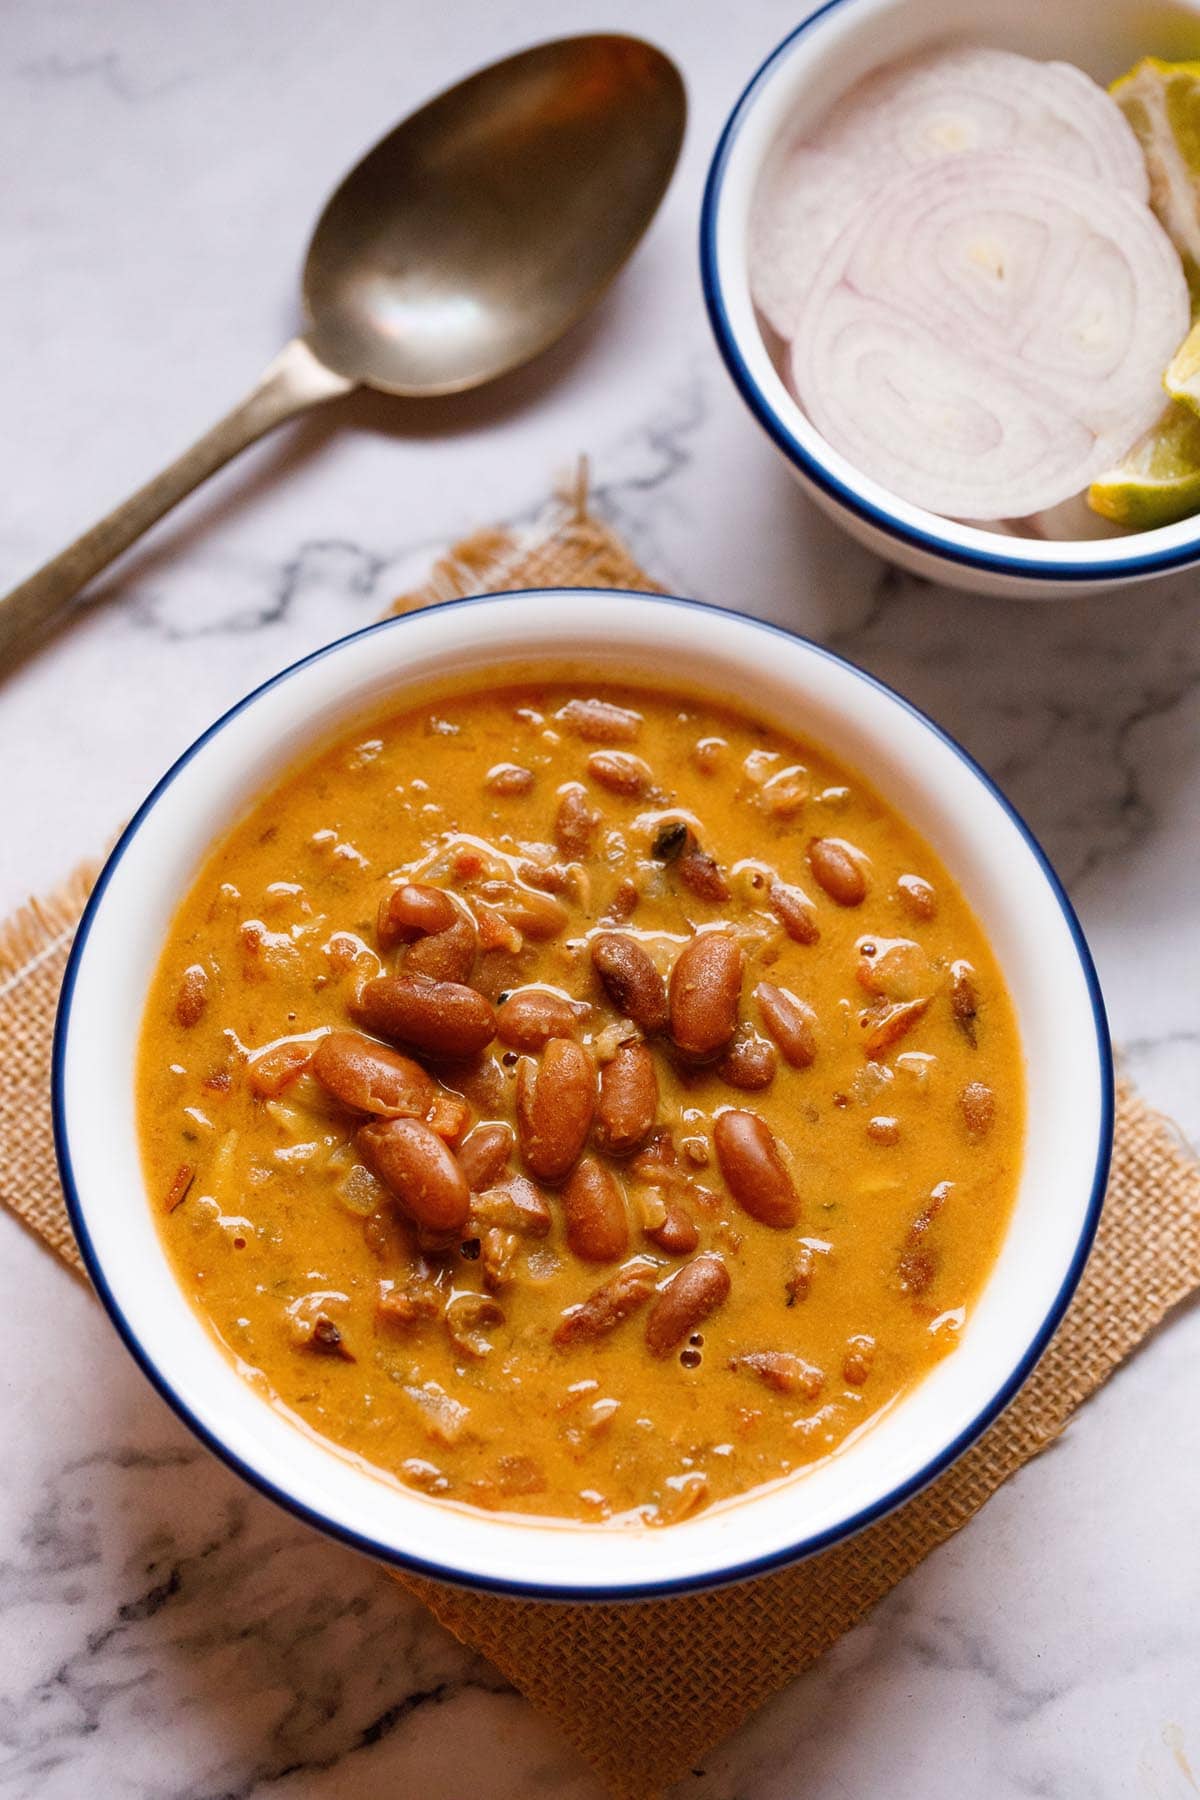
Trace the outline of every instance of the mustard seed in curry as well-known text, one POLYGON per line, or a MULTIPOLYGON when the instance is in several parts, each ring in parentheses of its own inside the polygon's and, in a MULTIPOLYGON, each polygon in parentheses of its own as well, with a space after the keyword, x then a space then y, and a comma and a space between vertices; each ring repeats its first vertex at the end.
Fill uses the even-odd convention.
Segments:
POLYGON ((1023 1137, 1023 1068, 1013 1012, 994 960, 959 890, 922 841, 862 780, 816 748, 697 697, 546 684, 447 698, 359 731, 296 771, 256 805, 212 856, 174 920, 147 1006, 137 1081, 147 1186, 182 1287, 226 1348, 285 1411, 388 1476, 453 1503, 564 1518, 665 1523, 824 1458, 950 1352, 997 1252, 1015 1191, 1023 1137))

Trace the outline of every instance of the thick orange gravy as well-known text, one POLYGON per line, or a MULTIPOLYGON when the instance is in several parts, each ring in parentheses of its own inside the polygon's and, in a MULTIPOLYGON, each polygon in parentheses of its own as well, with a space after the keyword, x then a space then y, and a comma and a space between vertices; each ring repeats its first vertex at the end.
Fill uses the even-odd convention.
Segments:
POLYGON ((996 1255, 1016 1189, 1023 1137, 1024 1077, 1014 1014, 992 954, 952 877, 871 786, 814 746, 698 697, 552 682, 447 698, 360 729, 290 774, 230 829, 179 908, 147 1004, 136 1082, 148 1193, 187 1299, 271 1402, 388 1476, 455 1503, 574 1519, 665 1523, 824 1458, 951 1351, 996 1255))

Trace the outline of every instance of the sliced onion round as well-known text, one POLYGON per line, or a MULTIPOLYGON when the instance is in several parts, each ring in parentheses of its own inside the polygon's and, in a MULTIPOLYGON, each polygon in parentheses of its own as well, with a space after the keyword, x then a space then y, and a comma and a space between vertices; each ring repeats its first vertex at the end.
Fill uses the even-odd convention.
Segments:
POLYGON ((760 179, 750 214, 748 253, 751 290, 755 305, 780 337, 790 338, 810 284, 824 257, 842 231, 853 203, 865 197, 859 187, 853 162, 810 146, 796 145, 768 165, 760 179))
POLYGON ((969 154, 1002 151, 1039 161, 1043 166, 1090 178, 1144 202, 1149 192, 1144 160, 1135 135, 1114 101, 1081 70, 1061 62, 1042 63, 1002 50, 963 47, 943 50, 888 66, 866 77, 839 100, 832 114, 807 138, 785 140, 770 158, 759 183, 751 213, 749 245, 751 289, 757 306, 779 336, 791 338, 807 290, 823 257, 851 212, 904 170, 969 154))
POLYGON ((1050 182, 1043 168, 1021 156, 1002 153, 928 162, 891 181, 827 249, 797 322, 789 369, 795 393, 817 429, 861 471, 912 503, 949 516, 982 520, 1016 517, 1051 506, 1082 490, 1152 423, 1162 406, 1161 372, 1187 328, 1190 304, 1179 258, 1154 218, 1130 193, 1059 170, 1050 182))
POLYGON ((838 104, 819 141, 826 150, 838 154, 867 155, 889 171, 964 153, 1001 151, 1028 156, 1125 190, 1145 202, 1149 189, 1143 154, 1131 127, 1110 95, 1079 68, 1063 62, 1044 62, 999 49, 963 45, 888 65, 865 78, 838 104))

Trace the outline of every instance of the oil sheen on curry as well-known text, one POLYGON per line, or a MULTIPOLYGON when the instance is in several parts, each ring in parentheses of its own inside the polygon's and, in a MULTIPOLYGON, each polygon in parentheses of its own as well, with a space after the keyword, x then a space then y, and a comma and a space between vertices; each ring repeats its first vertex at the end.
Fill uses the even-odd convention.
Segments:
POLYGON ((272 1403, 389 1477, 456 1504, 564 1519, 664 1524, 827 1457, 952 1350, 1001 1243, 1018 1176, 1023 1132, 1023 1066, 1013 1012, 995 962, 960 891, 920 838, 859 778, 814 746, 692 696, 551 682, 443 699, 360 729, 291 774, 233 828, 175 917, 147 1005, 138 1072, 142 1144, 151 1200, 184 1291, 246 1375, 272 1403))

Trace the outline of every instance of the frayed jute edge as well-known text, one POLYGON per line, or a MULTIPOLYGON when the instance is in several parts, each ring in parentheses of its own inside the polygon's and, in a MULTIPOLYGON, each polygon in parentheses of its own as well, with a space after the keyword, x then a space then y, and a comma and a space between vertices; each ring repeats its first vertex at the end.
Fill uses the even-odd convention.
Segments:
POLYGON ((53 1251, 65 1268, 91 1293, 95 1292, 66 1213, 62 1211, 61 1220, 50 1213, 39 1214, 27 1209, 0 1190, 0 1200, 8 1214, 16 1220, 27 1234, 44 1248, 53 1251))
MULTIPOLYGON (((49 1112, 50 1098, 46 1080, 57 991, 81 914, 103 863, 90 858, 47 896, 34 897, 0 925, 0 1015, 8 1023, 7 1087, 0 1099, 0 1139, 28 1126, 28 1114, 21 1109, 33 1103, 49 1112)), ((26 1146, 25 1159, 0 1144, 0 1199, 31 1235, 56 1252, 72 1273, 90 1285, 63 1203, 47 1118, 45 1134, 33 1132, 34 1150, 26 1146)))
POLYGON ((587 458, 581 456, 538 515, 526 525, 483 528, 460 542, 436 562, 424 584, 395 600, 388 609, 389 616, 468 597, 537 588, 626 589, 653 594, 665 591, 637 562, 615 530, 590 510, 590 472, 587 458))
POLYGON ((486 575, 489 585, 508 579, 529 553, 520 536, 507 528, 483 528, 458 544, 435 563, 426 581, 417 589, 395 600, 388 609, 389 614, 404 613, 465 597, 480 591, 479 582, 486 575))
POLYGON ((530 555, 541 551, 570 524, 596 524, 587 511, 589 475, 587 458, 581 456, 569 482, 559 483, 534 522, 523 529, 515 526, 484 526, 458 542, 435 561, 426 580, 417 588, 391 601, 385 616, 402 614, 489 591, 502 591, 530 555))
POLYGON ((29 976, 38 965, 70 945, 82 911, 104 862, 93 859, 80 864, 69 877, 47 896, 33 897, 0 925, 0 1000, 29 976))

